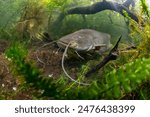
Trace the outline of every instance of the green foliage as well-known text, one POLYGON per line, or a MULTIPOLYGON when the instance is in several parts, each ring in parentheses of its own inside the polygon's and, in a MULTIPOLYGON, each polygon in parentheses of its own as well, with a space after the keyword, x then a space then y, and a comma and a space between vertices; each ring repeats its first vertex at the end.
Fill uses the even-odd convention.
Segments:
MULTIPOLYGON (((68 82, 67 81, 64 77, 61 77, 57 80, 55 80, 51 78, 43 78, 41 75, 41 74, 40 70, 33 66, 31 62, 27 61, 26 62, 27 50, 24 46, 18 43, 16 43, 5 52, 7 57, 10 61, 11 59, 13 69, 17 72, 17 75, 21 75, 24 78, 25 82, 23 83, 26 83, 38 89, 43 90, 43 95, 49 96, 55 99, 71 99, 72 97, 73 96, 69 93, 78 94, 77 90, 73 90, 76 89, 76 84, 69 84, 67 85, 68 82), (69 87, 69 91, 67 90, 69 87), (71 91, 70 89, 71 86, 71 91)), ((79 95, 75 95, 75 100, 78 96, 79 95)), ((84 69, 83 72, 85 71, 84 69)))
POLYGON ((53 92, 50 93, 54 93, 56 91, 55 84, 49 83, 53 80, 51 79, 47 80, 41 77, 40 72, 40 70, 39 70, 35 67, 29 62, 26 61, 27 52, 25 48, 24 49, 23 45, 18 44, 14 44, 13 46, 6 51, 6 56, 10 59, 11 59, 12 62, 14 66, 13 66, 15 70, 18 74, 18 75, 22 75, 25 79, 26 82, 24 83, 30 84, 36 87, 37 88, 45 90, 45 92, 52 90, 53 92))
POLYGON ((150 98, 150 91, 149 87, 150 85, 150 81, 148 82, 143 84, 140 88, 139 90, 138 88, 139 98, 140 99, 149 100, 150 98))
POLYGON ((150 48, 149 43, 150 45, 150 24, 146 24, 146 26, 144 28, 144 33, 142 39, 142 41, 139 46, 140 56, 141 57, 148 57, 146 58, 150 57, 150 53, 149 52, 150 48))
POLYGON ((113 99, 113 97, 115 98, 119 98, 125 95, 126 94, 131 92, 138 88, 141 84, 146 82, 146 81, 150 80, 150 59, 146 59, 142 58, 144 59, 138 59, 130 63, 128 63, 116 70, 114 70, 106 75, 106 79, 105 83, 102 88, 104 89, 105 93, 103 93, 104 98, 105 97, 109 97, 113 99))
POLYGON ((132 19, 131 19, 127 13, 128 12, 123 11, 124 14, 126 18, 128 18, 130 22, 129 27, 130 25, 130 35, 133 40, 134 44, 138 47, 139 57, 139 58, 146 57, 148 58, 150 54, 149 52, 150 48, 149 46, 150 40, 150 21, 149 12, 148 3, 147 5, 146 0, 140 0, 141 6, 141 8, 138 15, 136 16, 138 16, 138 20, 140 21, 136 22, 132 19))
POLYGON ((52 11, 57 10, 55 9, 60 10, 62 10, 62 12, 71 1, 69 0, 60 0, 62 1, 58 0, 50 0, 47 5, 48 5, 48 8, 52 11))
MULTIPOLYGON (((130 27, 131 35, 134 40, 139 40, 137 41, 138 49, 137 49, 139 56, 133 57, 138 59, 129 59, 133 56, 128 53, 116 62, 117 67, 111 67, 111 64, 108 64, 108 67, 105 67, 102 76, 95 74, 94 79, 86 79, 84 76, 89 69, 90 64, 82 65, 79 69, 77 75, 77 80, 79 81, 91 83, 89 86, 85 86, 79 85, 73 82, 71 82, 62 74, 57 80, 52 78, 47 78, 43 77, 40 70, 36 67, 35 67, 33 63, 27 59, 28 52, 26 47, 25 49, 24 44, 16 43, 9 48, 8 49, 5 54, 11 60, 15 75, 21 75, 24 79, 25 83, 21 85, 27 84, 30 86, 43 91, 43 96, 47 96, 53 99, 122 99, 131 93, 137 93, 137 99, 150 99, 149 80, 150 82, 150 52, 149 54, 150 46, 149 47, 150 39, 150 22, 148 17, 145 22, 140 16, 139 19, 139 24, 138 24, 130 18, 126 12, 124 12, 125 16, 130 20, 130 27), (141 27, 141 23, 143 23, 144 27, 141 27)), ((104 12, 104 13, 92 15, 93 16, 88 16, 84 15, 80 16, 75 15, 73 16, 67 16, 64 20, 61 25, 55 25, 55 30, 51 30, 54 34, 56 38, 58 38, 64 35, 72 32, 81 28, 93 28, 100 31, 109 32, 113 34, 111 35, 118 33, 119 35, 122 33, 129 33, 126 29, 121 31, 119 27, 115 27, 120 23, 122 27, 126 25, 122 23, 123 19, 124 18, 118 17, 117 21, 115 16, 119 14, 113 13, 114 17, 111 17, 112 12, 104 12), (114 22, 113 18, 116 20, 114 22), (108 22, 103 22, 107 20, 108 22), (114 26, 111 24, 115 24, 114 26)), ((81 3, 83 3, 79 5, 83 6, 90 2, 88 1, 84 3, 80 1, 65 0, 59 1, 61 0, 48 0, 47 7, 50 11, 50 19, 52 15, 54 19, 58 16, 56 13, 63 12, 70 8, 77 6, 81 3)), ((38 23, 33 19, 29 20, 29 17, 36 16, 34 12, 29 12, 33 10, 33 11, 37 12, 41 9, 43 9, 44 0, 41 1, 37 7, 32 6, 28 6, 28 9, 24 9, 27 10, 23 12, 22 17, 23 23, 25 22, 28 24, 26 26, 34 26, 30 24, 34 24, 35 29, 39 28, 38 27, 38 23), (28 16, 26 14, 27 12, 28 16)), ((144 13, 149 17, 149 13, 147 5, 145 0, 141 0, 142 12, 140 15, 144 13)), ((3 30, 0 35, 7 38, 6 36, 11 37, 13 33, 9 33, 7 30, 3 30)), ((33 36, 37 32, 32 27, 28 27, 31 28, 33 32, 33 36)), ((3 99, 6 97, 2 96, 0 98, 3 99)), ((15 4, 18 7, 19 2, 15 4)), ((39 15, 43 18, 45 16, 39 15)), ((0 23, 1 26, 4 23, 0 23)), ((36 0, 33 2, 32 3, 36 2, 36 0)), ((40 20, 42 25, 41 18, 40 20)), ((17 18, 14 20, 15 22, 17 18)))
MULTIPOLYGON (((22 75, 25 79, 25 81, 38 89, 44 90, 43 96, 44 95, 50 96, 56 99, 119 99, 123 97, 125 95, 134 91, 143 83, 144 83, 150 79, 150 59, 138 59, 130 63, 128 63, 118 69, 115 69, 109 73, 105 75, 104 74, 104 79, 99 83, 98 81, 94 81, 88 86, 84 86, 78 85, 75 83, 68 83, 68 82, 65 77, 61 77, 57 80, 50 79, 42 77, 40 71, 35 67, 28 61, 26 61, 26 57, 27 53, 26 49, 24 49, 22 45, 15 44, 15 45, 8 49, 6 52, 7 57, 11 59, 12 62, 15 66, 15 70, 16 70, 18 74, 22 75)), ((85 64, 81 69, 81 72, 78 76, 78 78, 83 79, 83 75, 87 72, 88 68, 85 64)))
POLYGON ((149 58, 150 56, 149 50, 150 50, 149 44, 150 42, 150 25, 149 10, 147 4, 145 0, 141 0, 142 7, 141 9, 141 13, 138 14, 140 14, 139 16, 139 20, 138 24, 134 22, 134 21, 130 19, 130 27, 131 31, 130 35, 132 38, 132 39, 136 40, 136 45, 137 43, 139 53, 139 57, 144 57, 149 58))
POLYGON ((146 0, 140 0, 141 2, 140 1, 142 8, 142 12, 143 12, 149 17, 150 17, 148 5, 146 0))
MULTIPOLYGON (((13 46, 9 48, 6 52, 6 56, 12 61, 13 65, 14 68, 18 75, 22 75, 23 78, 24 76, 25 82, 25 83, 29 84, 32 86, 33 86, 38 89, 43 90, 44 93, 42 94, 45 95, 50 96, 55 99, 77 99, 79 96, 79 91, 81 94, 82 89, 83 90, 79 85, 78 88, 77 88, 75 83, 68 84, 68 81, 63 77, 61 77, 57 80, 55 80, 51 78, 43 78, 41 75, 40 70, 35 67, 28 61, 26 61, 26 57, 27 53, 26 49, 22 46, 24 45, 16 44, 13 45, 13 46), (73 97, 72 98, 72 93, 75 96, 73 97)), ((83 69, 83 72, 85 72, 85 66, 83 69)), ((84 94, 82 98, 84 98, 85 100, 85 98, 84 94)), ((78 75, 81 77, 81 74, 78 75)))

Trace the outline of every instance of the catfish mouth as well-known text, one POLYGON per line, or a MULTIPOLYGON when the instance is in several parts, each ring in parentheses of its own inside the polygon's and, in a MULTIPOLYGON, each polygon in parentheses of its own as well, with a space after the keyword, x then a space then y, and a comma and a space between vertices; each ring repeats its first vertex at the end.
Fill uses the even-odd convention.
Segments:
POLYGON ((60 45, 66 46, 69 44, 65 42, 64 42, 60 40, 57 42, 57 45, 62 44, 60 45))
POLYGON ((59 40, 57 43, 57 45, 61 48, 65 49, 68 45, 69 43, 69 48, 76 49, 74 50, 81 51, 86 49, 82 49, 84 48, 79 47, 78 43, 76 41, 72 41, 68 42, 70 43, 59 40))

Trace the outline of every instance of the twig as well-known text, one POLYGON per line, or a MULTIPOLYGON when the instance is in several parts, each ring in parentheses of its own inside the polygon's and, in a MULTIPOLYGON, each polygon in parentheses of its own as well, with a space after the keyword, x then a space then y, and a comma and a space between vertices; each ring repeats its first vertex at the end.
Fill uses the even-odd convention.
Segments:
POLYGON ((100 69, 111 60, 116 60, 118 56, 118 46, 120 41, 122 37, 121 35, 117 42, 115 46, 114 47, 104 59, 98 64, 93 68, 86 73, 85 77, 88 77, 93 73, 99 70, 100 69))

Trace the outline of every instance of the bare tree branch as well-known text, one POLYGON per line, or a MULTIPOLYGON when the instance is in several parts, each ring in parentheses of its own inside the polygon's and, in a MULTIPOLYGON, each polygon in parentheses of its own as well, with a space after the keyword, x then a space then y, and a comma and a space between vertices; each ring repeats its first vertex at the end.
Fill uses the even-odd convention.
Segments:
POLYGON ((103 67, 105 66, 103 65, 106 65, 109 61, 114 60, 116 60, 118 56, 118 46, 120 41, 122 37, 121 35, 116 44, 106 57, 98 64, 93 68, 86 73, 85 77, 89 77, 92 73, 94 73, 103 67))
POLYGON ((120 4, 116 2, 106 1, 105 0, 101 2, 96 2, 96 3, 90 6, 80 7, 78 7, 70 9, 64 13, 61 13, 59 17, 58 18, 55 23, 57 24, 57 23, 62 21, 65 17, 66 15, 79 14, 93 14, 106 10, 110 10, 115 11, 124 16, 125 16, 124 12, 122 11, 126 11, 128 13, 129 17, 130 17, 137 22, 138 22, 138 19, 136 15, 128 9, 130 5, 133 5, 134 7, 135 2, 134 4, 134 0, 128 0, 126 1, 122 4, 120 4))

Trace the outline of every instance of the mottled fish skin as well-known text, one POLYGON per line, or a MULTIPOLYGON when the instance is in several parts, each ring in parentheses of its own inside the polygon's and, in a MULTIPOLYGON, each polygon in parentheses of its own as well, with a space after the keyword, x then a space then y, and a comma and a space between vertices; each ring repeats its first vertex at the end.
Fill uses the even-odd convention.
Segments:
POLYGON ((101 53, 102 53, 106 51, 111 47, 111 43, 110 42, 111 36, 109 34, 90 29, 83 29, 79 30, 73 33, 69 34, 65 36, 64 36, 57 41, 57 44, 59 47, 64 49, 70 42, 70 48, 72 48, 78 51, 82 51, 97 50, 97 47, 100 54, 101 53))

